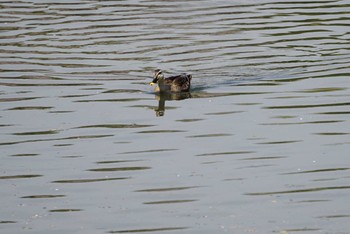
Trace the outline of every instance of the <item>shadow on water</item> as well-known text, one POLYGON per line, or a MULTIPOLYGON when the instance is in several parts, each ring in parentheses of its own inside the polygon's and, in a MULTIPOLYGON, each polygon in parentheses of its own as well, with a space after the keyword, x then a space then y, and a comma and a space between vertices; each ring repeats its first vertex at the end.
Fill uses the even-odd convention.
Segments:
POLYGON ((157 117, 161 117, 164 116, 166 107, 165 103, 166 101, 181 100, 187 99, 192 97, 190 92, 185 92, 181 93, 157 93, 156 96, 156 100, 158 100, 158 107, 154 109, 155 112, 157 117))
MULTIPOLYGON (((212 98, 230 96, 251 95, 268 94, 271 92, 237 92, 239 91, 233 92, 209 92, 205 90, 211 88, 213 88, 207 85, 203 86, 204 85, 199 85, 195 87, 189 92, 173 93, 168 92, 162 93, 155 93, 155 99, 158 100, 158 106, 155 108, 153 108, 155 112, 157 117, 161 117, 165 115, 166 105, 166 101, 181 101, 187 99, 208 98, 212 98)), ((236 83, 238 82, 234 81, 229 84, 233 84, 231 83, 238 84, 236 83)), ((267 84, 260 84, 263 85, 269 85, 267 84)))
POLYGON ((265 82, 263 81, 265 77, 261 76, 249 76, 243 77, 239 76, 235 76, 231 74, 208 74, 208 73, 201 77, 195 77, 192 83, 190 92, 155 92, 155 99, 158 100, 158 106, 154 110, 157 117, 161 117, 165 115, 166 105, 166 101, 179 101, 191 98, 211 98, 227 96, 246 95, 250 95, 265 94, 270 92, 226 92, 222 91, 218 92, 209 92, 208 90, 222 87, 239 86, 267 86, 278 85, 278 83, 269 81, 265 82))

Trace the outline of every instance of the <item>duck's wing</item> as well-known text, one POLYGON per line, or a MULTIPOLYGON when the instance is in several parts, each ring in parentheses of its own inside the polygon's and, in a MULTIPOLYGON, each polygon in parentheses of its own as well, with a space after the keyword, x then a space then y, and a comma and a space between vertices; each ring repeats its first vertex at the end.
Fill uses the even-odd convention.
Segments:
POLYGON ((182 75, 171 76, 165 79, 165 83, 170 85, 171 84, 174 82, 178 82, 177 81, 182 79, 184 75, 185 74, 180 74, 182 75))
POLYGON ((192 76, 190 75, 184 74, 180 75, 180 76, 173 80, 172 86, 177 88, 174 88, 178 91, 189 91, 190 87, 190 84, 192 76))
POLYGON ((189 82, 191 79, 191 75, 183 74, 179 74, 181 75, 172 76, 165 79, 166 82, 171 83, 175 83, 176 85, 180 85, 185 82, 189 82))

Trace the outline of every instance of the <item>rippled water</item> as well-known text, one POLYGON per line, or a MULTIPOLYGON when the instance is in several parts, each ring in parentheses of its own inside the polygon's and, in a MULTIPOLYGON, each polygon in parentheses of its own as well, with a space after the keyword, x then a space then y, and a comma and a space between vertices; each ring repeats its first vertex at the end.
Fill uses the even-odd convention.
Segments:
POLYGON ((350 233, 350 182, 349 151, 350 75, 350 2, 334 0, 308 1, 137 1, 25 1, 0 1, 0 101, 1 105, 0 122, 0 182, 1 192, 0 233, 7 233, 295 233, 350 233), (185 72, 193 75, 192 93, 156 96, 149 84, 154 68, 162 68, 167 75, 185 72))

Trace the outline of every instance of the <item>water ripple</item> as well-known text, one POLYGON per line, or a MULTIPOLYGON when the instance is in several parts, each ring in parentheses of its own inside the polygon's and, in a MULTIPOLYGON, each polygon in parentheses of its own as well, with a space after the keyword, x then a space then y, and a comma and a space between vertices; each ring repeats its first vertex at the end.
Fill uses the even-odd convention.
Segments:
POLYGON ((97 1, 26 1, 2 1, 0 5, 0 102, 1 192, 3 218, 0 222, 3 233, 17 233, 26 230, 42 233, 48 230, 59 233, 94 232, 121 233, 190 232, 196 233, 293 232, 343 232, 348 226, 349 214, 345 206, 349 189, 348 180, 349 124, 350 5, 348 0, 282 1, 265 0, 217 1, 205 0, 157 1, 153 0, 97 1), (184 94, 155 95, 149 84, 155 68, 161 68, 167 76, 185 72, 193 75, 191 92, 184 94), (262 202, 262 196, 275 196, 271 202, 262 202), (329 221, 338 221, 330 228, 329 221))
POLYGON ((300 193, 304 193, 317 192, 331 190, 345 190, 350 189, 350 186, 332 186, 330 187, 320 187, 303 189, 289 190, 280 191, 266 192, 261 192, 245 193, 245 195, 255 196, 272 195, 287 194, 300 193))
POLYGON ((107 233, 138 233, 155 232, 162 232, 169 231, 184 230, 189 228, 187 227, 164 227, 160 228, 153 228, 135 229, 124 230, 114 231, 110 231, 107 233))
POLYGON ((43 176, 44 175, 32 174, 24 174, 22 175, 16 175, 4 176, 0 176, 0 180, 16 179, 21 179, 34 178, 43 176))
MULTIPOLYGON (((60 180, 56 180, 51 182, 54 183, 62 183, 66 184, 75 183, 84 183, 101 182, 107 181, 122 180, 129 179, 132 177, 116 177, 114 178, 106 178, 88 179, 76 179, 60 180)), ((110 171, 112 171, 111 169, 110 171)))
POLYGON ((184 187, 171 187, 159 188, 155 188, 145 189, 137 190, 134 192, 163 192, 178 191, 191 189, 200 187, 198 186, 186 186, 184 187))
POLYGON ((55 198, 62 198, 66 196, 67 195, 30 195, 26 196, 22 196, 21 198, 27 198, 36 199, 40 199, 55 198))
POLYGON ((88 171, 100 172, 104 172, 121 171, 133 171, 144 170, 151 169, 151 167, 138 166, 135 166, 131 167, 122 167, 106 168, 100 168, 88 169, 88 171))

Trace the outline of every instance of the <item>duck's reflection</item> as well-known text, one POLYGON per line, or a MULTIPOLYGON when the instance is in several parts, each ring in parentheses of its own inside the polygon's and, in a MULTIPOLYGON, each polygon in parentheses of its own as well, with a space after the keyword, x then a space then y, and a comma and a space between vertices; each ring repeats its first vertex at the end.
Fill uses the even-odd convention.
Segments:
POLYGON ((164 116, 165 112, 165 102, 169 100, 183 100, 189 98, 191 98, 191 94, 188 92, 182 92, 180 93, 157 93, 155 97, 156 97, 156 100, 158 100, 158 107, 154 109, 157 117, 159 117, 164 116))

